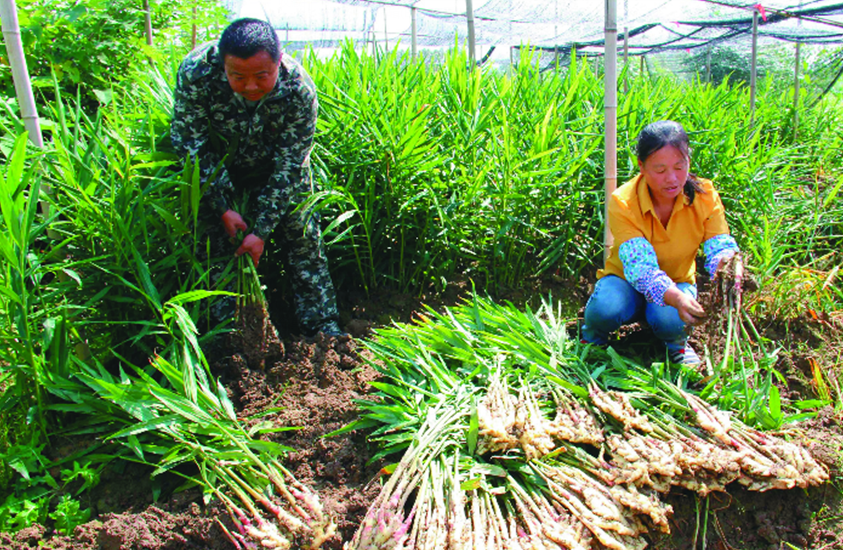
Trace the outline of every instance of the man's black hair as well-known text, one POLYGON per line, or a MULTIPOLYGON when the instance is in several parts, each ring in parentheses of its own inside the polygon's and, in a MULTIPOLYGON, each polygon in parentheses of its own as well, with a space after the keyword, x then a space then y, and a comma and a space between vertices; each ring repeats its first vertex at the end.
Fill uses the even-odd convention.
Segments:
MULTIPOLYGON (((690 160, 690 145, 689 138, 682 125, 677 122, 669 120, 660 120, 647 125, 638 136, 636 150, 636 157, 643 164, 649 156, 666 146, 672 146, 679 150, 686 158, 690 160)), ((689 199, 692 205, 696 193, 705 193, 695 175, 689 173, 683 188, 684 193, 689 199)))
POLYGON ((279 40, 275 30, 268 22, 251 18, 243 18, 234 21, 222 32, 218 45, 220 55, 223 59, 229 54, 241 59, 247 59, 262 51, 266 51, 275 64, 279 61, 281 53, 279 40))

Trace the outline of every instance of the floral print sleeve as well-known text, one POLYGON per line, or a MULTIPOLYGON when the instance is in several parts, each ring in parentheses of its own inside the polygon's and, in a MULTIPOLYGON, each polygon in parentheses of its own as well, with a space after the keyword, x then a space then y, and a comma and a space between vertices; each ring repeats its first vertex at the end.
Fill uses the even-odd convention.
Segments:
POLYGON ((713 277, 721 259, 731 257, 734 253, 739 251, 738 246, 734 238, 728 234, 721 234, 710 238, 703 243, 703 250, 706 257, 705 267, 710 276, 713 277))
POLYGON ((663 271, 659 268, 656 253, 651 243, 641 236, 624 242, 618 248, 619 257, 624 269, 624 277, 636 290, 642 293, 647 301, 659 306, 664 306, 664 295, 669 288, 674 285, 673 280, 663 271))

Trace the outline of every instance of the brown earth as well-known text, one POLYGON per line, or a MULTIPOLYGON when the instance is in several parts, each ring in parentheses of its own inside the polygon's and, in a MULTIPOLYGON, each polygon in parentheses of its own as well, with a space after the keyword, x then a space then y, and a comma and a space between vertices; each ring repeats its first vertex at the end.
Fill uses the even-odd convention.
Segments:
MULTIPOLYGON (((300 480, 317 490, 327 510, 335 516, 339 531, 324 547, 337 550, 351 537, 377 493, 382 463, 367 464, 376 450, 364 433, 351 432, 328 438, 322 437, 358 417, 357 399, 365 399, 377 374, 366 362, 360 339, 370 335, 372 328, 394 321, 409 322, 425 301, 436 307, 456 304, 467 292, 467 285, 453 285, 441 297, 414 297, 393 293, 380 293, 376 298, 350 297, 342 305, 343 325, 353 338, 301 338, 281 331, 282 339, 272 338, 263 319, 252 321, 251 337, 231 342, 228 349, 209 358, 214 370, 224 381, 240 415, 247 416, 273 407, 279 410, 262 419, 301 429, 274 434, 274 440, 295 449, 283 463, 300 480), (262 345, 247 341, 264 335, 262 345)), ((841 412, 827 408, 815 419, 783 434, 800 439, 831 470, 833 482, 810 490, 751 492, 738 488, 702 499, 682 490, 673 490, 668 499, 674 508, 670 536, 655 536, 650 547, 663 550, 705 549, 742 550, 802 549, 829 550, 843 547, 843 490, 840 486, 842 445, 841 412)), ((213 504, 204 507, 199 492, 179 492, 154 504, 142 471, 104 479, 91 503, 96 519, 76 528, 73 538, 60 536, 38 524, 16 534, 0 533, 0 549, 159 550, 232 548, 217 523, 217 517, 228 524, 225 512, 213 504)), ((757 322, 760 333, 782 346, 778 366, 789 382, 783 394, 795 400, 815 397, 816 388, 812 365, 835 366, 840 374, 840 324, 808 313, 803 318, 783 320, 773 318, 757 322)), ((537 282, 534 292, 511 292, 503 297, 521 306, 529 295, 565 296, 574 312, 582 308, 589 293, 587 284, 563 285, 553 280, 537 282)), ((631 327, 617 344, 619 350, 655 358, 662 352, 652 345, 647 328, 631 327)), ((704 330, 692 342, 716 348, 717 342, 704 341, 704 330)))

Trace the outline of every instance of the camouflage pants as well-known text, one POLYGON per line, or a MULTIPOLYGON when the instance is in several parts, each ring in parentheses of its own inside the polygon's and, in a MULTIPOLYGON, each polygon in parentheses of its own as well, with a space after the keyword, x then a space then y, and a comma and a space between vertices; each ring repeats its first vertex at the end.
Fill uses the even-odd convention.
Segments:
MULTIPOLYGON (((289 275, 299 327, 304 334, 313 334, 326 323, 339 320, 334 287, 330 275, 318 218, 314 215, 306 219, 298 213, 288 213, 283 216, 271 235, 266 238, 265 244, 268 248, 273 241, 281 245, 280 256, 289 275)), ((200 223, 204 226, 212 260, 211 281, 217 284, 238 245, 232 243, 225 231, 219 214, 203 202, 200 212, 200 223)), ((235 297, 225 297, 217 300, 211 307, 211 313, 217 322, 233 318, 235 311, 235 297)), ((255 205, 248 202, 243 211, 238 211, 250 227, 255 213, 255 205)), ((233 282, 223 289, 234 291, 233 282)))

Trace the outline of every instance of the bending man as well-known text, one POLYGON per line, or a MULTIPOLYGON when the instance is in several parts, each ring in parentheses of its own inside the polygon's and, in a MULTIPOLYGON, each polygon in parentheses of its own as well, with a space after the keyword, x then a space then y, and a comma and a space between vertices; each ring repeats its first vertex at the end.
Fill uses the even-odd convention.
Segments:
MULTIPOLYGON (((211 181, 200 208, 215 260, 246 253, 258 264, 270 235, 286 249, 286 266, 290 274, 300 329, 308 336, 320 331, 328 335, 343 334, 338 325, 336 301, 317 218, 306 218, 294 211, 302 196, 313 191, 310 164, 317 113, 317 94, 312 80, 296 61, 282 52, 275 30, 266 22, 254 19, 238 19, 225 28, 219 41, 198 47, 185 58, 178 71, 172 125, 172 140, 177 153, 198 161, 203 185, 211 181), (241 230, 245 236, 236 249, 230 242, 241 230)), ((230 318, 234 311, 234 300, 222 299, 211 307, 216 320, 230 318)))

